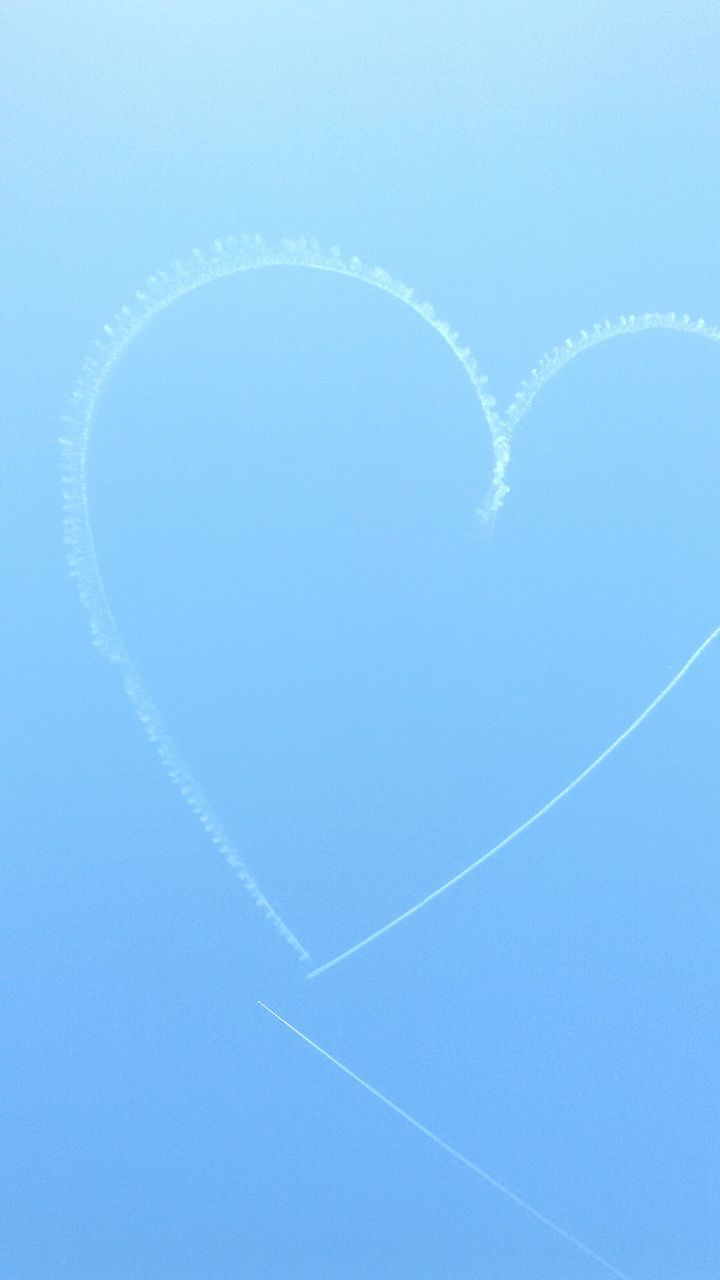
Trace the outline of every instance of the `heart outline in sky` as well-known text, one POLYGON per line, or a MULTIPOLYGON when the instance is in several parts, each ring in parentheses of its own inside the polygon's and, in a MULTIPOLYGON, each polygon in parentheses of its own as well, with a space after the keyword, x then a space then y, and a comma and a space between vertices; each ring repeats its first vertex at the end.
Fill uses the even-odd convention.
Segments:
MULTIPOLYGON (((470 381, 490 435, 493 458, 491 483, 477 514, 480 521, 490 525, 500 512, 509 489, 507 479, 514 433, 541 390, 564 366, 581 354, 605 342, 656 328, 690 333, 720 344, 720 329, 685 315, 655 312, 632 315, 582 331, 577 339, 568 339, 542 357, 501 415, 470 350, 461 344, 458 334, 409 288, 382 269, 366 267, 358 258, 344 259, 335 247, 326 254, 314 240, 284 240, 272 247, 260 235, 216 241, 210 254, 196 250, 189 258, 174 262, 169 271, 150 277, 144 289, 108 323, 81 371, 61 435, 64 527, 69 566, 88 616, 94 644, 121 672, 126 695, 166 771, 209 838, 254 901, 302 963, 308 964, 311 956, 266 897, 177 748, 122 639, 108 599, 97 556, 88 506, 87 455, 97 408, 108 379, 132 343, 150 323, 179 298, 215 280, 263 267, 296 266, 344 275, 384 291, 413 310, 446 342, 470 381)), ((495 846, 423 898, 354 945, 305 974, 310 979, 330 969, 420 911, 535 824, 589 776, 650 716, 720 634, 720 625, 701 642, 682 667, 625 730, 566 786, 495 846)))

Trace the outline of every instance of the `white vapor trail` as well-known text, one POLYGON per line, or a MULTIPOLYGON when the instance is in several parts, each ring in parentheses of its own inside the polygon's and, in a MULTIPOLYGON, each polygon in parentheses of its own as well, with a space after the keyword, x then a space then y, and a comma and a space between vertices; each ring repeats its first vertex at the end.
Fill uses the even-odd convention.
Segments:
MULTIPOLYGON (((88 616, 93 642, 120 671, 126 695, 169 775, 210 840, 240 880, 250 896, 301 961, 308 962, 310 955, 263 893, 256 878, 223 827, 174 742, 123 641, 109 601, 96 550, 88 499, 88 453, 99 404, 109 379, 136 338, 178 299, 212 282, 251 270, 270 267, 301 267, 342 275, 383 291, 415 313, 445 342, 470 383, 480 411, 480 421, 489 433, 493 459, 489 490, 476 515, 490 525, 502 508, 509 487, 507 481, 514 432, 544 385, 573 358, 607 341, 653 329, 676 330, 720 343, 720 329, 685 315, 658 312, 622 317, 617 323, 598 324, 544 355, 501 415, 472 354, 449 324, 438 317, 430 303, 417 297, 413 290, 380 268, 371 268, 355 257, 344 259, 335 247, 326 253, 314 240, 284 240, 274 247, 257 235, 215 241, 210 254, 196 250, 189 258, 174 262, 168 272, 151 277, 130 306, 123 307, 104 330, 77 383, 62 434, 64 523, 69 566, 88 616)), ((605 759, 642 722, 676 684, 717 634, 717 630, 702 644, 682 670, 645 711, 607 750, 552 800, 493 849, 414 906, 335 959, 311 971, 315 977, 410 917, 516 838, 566 796, 605 759)))
POLYGON ((483 864, 507 847, 553 809, 595 771, 649 717, 680 682, 704 652, 720 636, 720 625, 706 637, 671 680, 630 725, 582 771, 550 800, 499 842, 459 872, 410 907, 352 946, 307 974, 306 978, 314 978, 329 970, 381 937, 403 922, 410 918, 468 876, 483 864))
POLYGON ((631 1280, 628 1274, 617 1267, 562 1226, 547 1216, 514 1191, 440 1137, 294 1026, 259 999, 258 1004, 309 1046, 442 1150, 466 1167, 526 1214, 531 1217, 619 1280, 631 1280))

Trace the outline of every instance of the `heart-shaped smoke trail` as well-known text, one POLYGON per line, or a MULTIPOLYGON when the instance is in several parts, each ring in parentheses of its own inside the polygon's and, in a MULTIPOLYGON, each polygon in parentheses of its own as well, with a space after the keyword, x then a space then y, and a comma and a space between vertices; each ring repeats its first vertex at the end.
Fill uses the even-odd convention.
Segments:
MULTIPOLYGON (((64 417, 61 437, 65 536, 70 568, 89 618, 93 641, 106 658, 119 668, 128 699, 168 774, 207 835, 260 909, 302 962, 309 962, 309 953, 262 891, 253 872, 230 838, 173 740, 124 643, 108 599, 96 551, 88 504, 88 450, 102 393, 110 377, 132 343, 150 323, 182 296, 218 279, 254 269, 292 266, 340 274, 384 291, 416 313, 447 343, 473 387, 492 444, 493 464, 490 487, 476 514, 486 524, 496 519, 508 490, 507 478, 514 432, 543 386, 573 358, 608 340, 657 328, 679 330, 720 342, 720 330, 676 313, 647 313, 596 326, 544 355, 501 416, 474 359, 451 326, 439 319, 430 303, 418 300, 414 291, 381 269, 366 267, 358 258, 343 259, 336 248, 326 253, 314 241, 286 240, 273 247, 256 236, 215 242, 211 254, 196 251, 187 259, 175 262, 169 271, 150 278, 131 306, 123 307, 108 326, 85 365, 73 394, 71 411, 64 417)), ((720 632, 720 628, 707 637, 668 685, 616 740, 557 795, 497 845, 429 894, 354 946, 312 971, 311 977, 340 962, 419 911, 534 824, 587 777, 653 711, 720 632)))

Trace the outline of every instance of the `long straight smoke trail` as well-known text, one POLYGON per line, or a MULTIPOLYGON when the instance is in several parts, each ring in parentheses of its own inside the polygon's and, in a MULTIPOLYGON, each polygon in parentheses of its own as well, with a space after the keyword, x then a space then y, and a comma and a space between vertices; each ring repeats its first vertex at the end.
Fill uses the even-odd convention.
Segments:
POLYGON ((328 1052, 259 999, 260 1006, 333 1065, 447 1154, 462 1164, 518 1208, 571 1246, 585 1255, 618 1280, 631 1280, 628 1274, 617 1267, 562 1226, 536 1208, 525 1199, 451 1145, 328 1052))
POLYGON ((546 815, 581 784, 627 740, 677 686, 704 652, 720 636, 720 627, 716 627, 703 641, 663 689, 622 733, 568 784, 549 801, 499 842, 459 872, 410 907, 352 946, 325 963, 313 969, 306 977, 314 978, 336 966, 416 914, 464 879, 508 846, 546 815))

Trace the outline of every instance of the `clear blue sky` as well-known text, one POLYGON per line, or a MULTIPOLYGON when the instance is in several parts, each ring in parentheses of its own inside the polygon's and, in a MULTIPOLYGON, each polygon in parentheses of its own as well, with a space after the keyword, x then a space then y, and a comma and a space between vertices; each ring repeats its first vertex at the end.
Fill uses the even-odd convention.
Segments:
MULTIPOLYGON (((599 1280, 604 1271, 509 1204, 259 1010, 259 997, 432 1130, 637 1280, 715 1280, 718 1274, 718 653, 711 649, 659 711, 578 791, 515 845, 406 925, 311 983, 187 812, 134 719, 117 672, 94 651, 62 551, 57 434, 91 339, 154 270, 227 234, 312 235, 411 284, 462 334, 503 407, 543 352, 607 316, 671 309, 720 324, 717 238, 720 23, 713 3, 439 4, 165 4, 25 4, 5 16, 2 49, 5 282, 2 656, 3 982, 0 1280, 599 1280)), ((516 436, 508 500, 489 539, 472 518, 490 480, 490 446, 468 383, 447 348, 408 308, 352 280, 281 267, 209 285, 169 309, 131 348, 106 389, 88 462, 91 511, 106 586, 127 644, 171 732, 267 895, 319 964, 382 924, 497 842, 569 781, 635 717, 717 623, 720 349, 684 334, 649 333, 584 354, 546 388, 516 436)))

